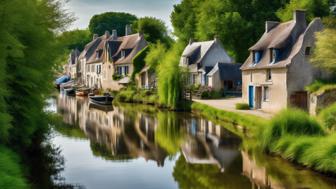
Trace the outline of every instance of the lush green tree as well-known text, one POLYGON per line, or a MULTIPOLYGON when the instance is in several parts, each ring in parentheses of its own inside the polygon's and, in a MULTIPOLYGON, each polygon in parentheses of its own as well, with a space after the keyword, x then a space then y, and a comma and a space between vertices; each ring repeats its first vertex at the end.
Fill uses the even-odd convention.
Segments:
POLYGON ((228 0, 224 1, 218 0, 196 0, 198 1, 183 0, 180 4, 176 5, 171 16, 172 22, 174 29, 174 34, 185 43, 191 38, 198 40, 212 40, 216 36, 220 39, 223 44, 225 49, 235 58, 237 62, 244 62, 248 54, 247 49, 259 39, 265 29, 264 25, 266 20, 278 20, 275 13, 282 5, 284 1, 280 0, 268 1, 270 0, 228 0))
POLYGON ((59 34, 58 38, 57 38, 59 42, 63 47, 65 49, 71 50, 73 49, 77 49, 80 51, 82 51, 87 43, 88 43, 92 40, 92 36, 89 30, 81 30, 77 29, 75 30, 63 32, 60 36, 59 34))
POLYGON ((121 36, 125 35, 125 26, 133 23, 137 20, 137 16, 128 13, 116 12, 108 12, 102 14, 96 15, 92 17, 89 24, 89 28, 90 32, 94 34, 103 35, 106 31, 110 31, 114 29, 116 29, 119 36, 121 36))
POLYGON ((151 43, 155 43, 158 41, 168 44, 173 40, 169 37, 167 28, 164 22, 163 21, 153 17, 143 17, 145 18, 141 18, 134 22, 133 27, 134 31, 140 32, 144 34, 146 40, 151 43))
POLYGON ((336 49, 336 29, 331 29, 329 28, 317 34, 317 38, 316 45, 313 56, 312 61, 314 64, 327 70, 331 71, 336 74, 336 53, 335 55, 336 49))
POLYGON ((197 11, 198 4, 201 0, 183 0, 180 4, 174 5, 174 9, 171 15, 171 21, 174 28, 174 35, 176 35, 181 41, 186 43, 190 38, 195 39, 195 35, 196 29, 195 31, 197 21, 196 20, 197 11))
POLYGON ((283 21, 287 21, 292 19, 293 17, 293 11, 294 11, 298 9, 303 9, 307 11, 307 17, 308 21, 312 20, 315 17, 324 17, 329 15, 330 13, 329 3, 328 0, 291 0, 284 8, 280 9, 277 13, 278 17, 283 21))

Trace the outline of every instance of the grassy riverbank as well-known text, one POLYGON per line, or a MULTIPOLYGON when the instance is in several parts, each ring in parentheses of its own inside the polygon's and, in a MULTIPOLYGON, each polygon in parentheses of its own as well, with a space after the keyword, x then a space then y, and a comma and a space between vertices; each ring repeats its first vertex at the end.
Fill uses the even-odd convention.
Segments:
POLYGON ((285 159, 310 168, 316 171, 336 175, 336 134, 334 130, 336 123, 335 119, 336 115, 336 105, 332 106, 321 113, 318 118, 312 117, 302 111, 293 109, 285 110, 278 114, 270 121, 255 116, 243 115, 218 109, 199 103, 193 103, 191 108, 193 112, 197 113, 213 121, 225 122, 229 122, 234 125, 238 125, 242 127, 242 129, 233 131, 238 135, 243 136, 248 135, 247 143, 253 143, 251 146, 257 147, 265 152, 278 155, 285 159))

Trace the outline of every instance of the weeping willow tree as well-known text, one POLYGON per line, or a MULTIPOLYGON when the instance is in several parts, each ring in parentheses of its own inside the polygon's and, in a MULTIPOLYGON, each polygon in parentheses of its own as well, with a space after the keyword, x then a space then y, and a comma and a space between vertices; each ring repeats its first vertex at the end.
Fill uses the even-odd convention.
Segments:
POLYGON ((168 50, 159 64, 158 69, 158 91, 160 104, 172 109, 176 109, 178 107, 178 103, 181 102, 182 92, 182 73, 179 67, 180 56, 183 49, 183 45, 179 43, 175 43, 172 48, 168 50))

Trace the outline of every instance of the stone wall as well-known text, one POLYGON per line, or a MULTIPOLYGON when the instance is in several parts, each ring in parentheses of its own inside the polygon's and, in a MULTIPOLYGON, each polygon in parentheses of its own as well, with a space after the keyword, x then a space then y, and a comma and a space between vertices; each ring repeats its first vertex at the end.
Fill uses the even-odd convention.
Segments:
POLYGON ((327 90, 322 93, 314 93, 310 94, 309 111, 311 115, 316 115, 323 109, 331 105, 336 102, 336 89, 329 89, 331 90, 327 90))

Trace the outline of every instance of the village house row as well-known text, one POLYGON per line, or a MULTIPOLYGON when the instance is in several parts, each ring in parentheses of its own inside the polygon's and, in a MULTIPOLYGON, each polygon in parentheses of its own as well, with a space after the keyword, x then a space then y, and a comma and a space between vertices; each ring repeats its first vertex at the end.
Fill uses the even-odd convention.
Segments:
MULTIPOLYGON (((267 112, 276 112, 289 106, 293 106, 308 109, 308 95, 304 88, 316 79, 329 77, 324 71, 314 67, 309 61, 315 42, 315 33, 323 29, 321 18, 316 18, 307 25, 305 11, 298 10, 294 12, 293 20, 283 23, 271 21, 266 22, 265 31, 258 42, 249 49, 250 55, 243 64, 236 63, 228 54, 217 37, 213 41, 195 42, 190 40, 181 57, 180 62, 181 67, 187 68, 189 74, 188 85, 208 87, 214 90, 231 91, 240 91, 242 95, 242 101, 248 103, 251 109, 260 109, 267 112)), ((102 36, 94 35, 92 40, 81 53, 75 50, 71 53, 67 71, 72 78, 91 88, 98 88, 116 91, 128 85, 133 71, 133 58, 149 44, 141 33, 132 34, 130 26, 126 26, 126 36, 119 37, 114 29, 111 35, 108 31, 102 36)), ((137 86, 148 89, 156 87, 156 75, 146 65, 136 78, 137 86)))

